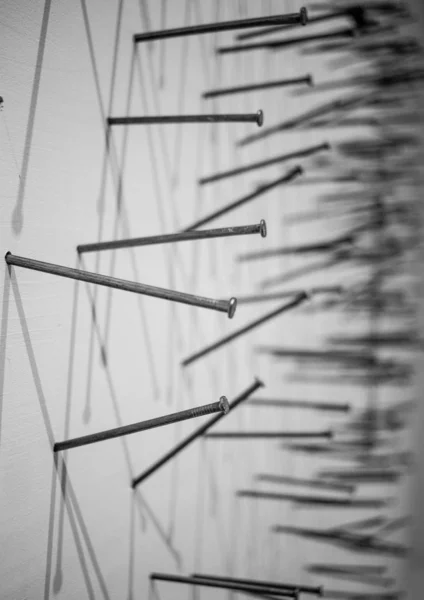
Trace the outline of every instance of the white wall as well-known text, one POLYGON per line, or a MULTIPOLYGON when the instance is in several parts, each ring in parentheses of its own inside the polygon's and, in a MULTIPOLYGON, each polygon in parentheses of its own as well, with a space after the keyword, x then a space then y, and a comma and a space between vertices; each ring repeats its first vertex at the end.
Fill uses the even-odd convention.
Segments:
MULTIPOLYGON (((321 525, 342 522, 350 514, 318 513, 282 504, 236 500, 235 490, 252 486, 253 475, 262 471, 310 475, 322 463, 281 451, 278 443, 198 442, 133 492, 129 481, 198 424, 189 422, 53 455, 53 442, 215 401, 224 393, 230 400, 260 375, 267 385, 266 396, 323 398, 363 406, 366 389, 283 382, 283 374, 292 372, 253 352, 258 343, 318 347, 328 332, 354 327, 344 316, 289 314, 183 370, 179 364, 185 356, 275 307, 271 305, 240 306, 232 322, 223 314, 91 286, 19 268, 7 269, 0 260, 3 293, 0 348, 0 597, 6 599, 65 598, 144 598, 148 592, 150 571, 229 573, 321 584, 302 569, 306 563, 335 555, 326 547, 270 533, 269 527, 278 523, 321 525)), ((275 177, 295 162, 201 189, 196 182, 199 175, 323 141, 323 132, 288 134, 237 150, 233 142, 257 128, 254 124, 114 128, 108 139, 104 120, 108 115, 264 111, 266 125, 297 114, 314 103, 314 98, 292 98, 288 90, 234 96, 215 102, 204 102, 199 94, 210 87, 313 73, 318 78, 327 78, 321 59, 289 53, 270 55, 256 53, 215 58, 214 46, 232 43, 232 33, 187 38, 133 48, 132 34, 164 25, 158 0, 82 0, 78 2, 5 0, 0 7, 1 95, 4 101, 0 119, 0 235, 2 251, 220 299, 254 292, 263 278, 302 263, 286 258, 263 264, 238 265, 236 255, 245 251, 335 236, 339 232, 309 226, 289 227, 281 217, 316 206, 311 188, 281 188, 216 222, 213 226, 240 225, 267 219, 269 238, 249 237, 87 255, 79 266, 75 245, 80 243, 173 231, 249 192, 258 183, 275 177)), ((167 3, 166 26, 276 13, 283 6, 277 0, 240 2, 175 0, 167 3)), ((222 428, 325 429, 334 419, 287 412, 277 413, 244 407, 228 417, 222 428)), ((350 276, 335 270, 293 284, 344 283, 350 276)), ((164 584, 158 586, 159 598, 186 598, 191 592, 188 587, 164 584)), ((224 597, 226 592, 202 590, 201 599, 224 597)), ((284 10, 299 10, 300 1, 284 2, 284 10)), ((332 132, 332 141, 345 134, 332 132)))

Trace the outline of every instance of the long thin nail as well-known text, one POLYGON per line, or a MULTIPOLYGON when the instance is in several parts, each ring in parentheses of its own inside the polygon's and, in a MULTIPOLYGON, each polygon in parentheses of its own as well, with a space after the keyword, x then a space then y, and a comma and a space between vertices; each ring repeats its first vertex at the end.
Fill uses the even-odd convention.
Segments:
POLYGON ((353 469, 349 471, 341 471, 335 469, 333 470, 327 470, 319 472, 319 476, 326 479, 346 481, 356 483, 364 484, 368 483, 372 484, 383 483, 396 483, 402 475, 402 472, 398 470, 388 469, 353 469))
POLYGON ((326 252, 332 252, 341 248, 339 246, 346 246, 350 248, 354 242, 356 236, 348 235, 324 242, 288 247, 284 247, 269 249, 262 251, 249 252, 242 254, 237 257, 239 262, 268 258, 272 258, 280 256, 315 253, 326 252))
POLYGON ((308 487, 331 490, 349 493, 353 493, 355 489, 355 486, 331 481, 327 481, 318 479, 310 479, 295 477, 274 475, 272 474, 260 474, 255 477, 256 480, 270 483, 308 487))
POLYGON ((288 400, 256 398, 249 401, 249 406, 280 408, 286 408, 291 409, 291 408, 323 411, 336 412, 349 412, 351 409, 351 404, 346 404, 315 401, 297 400, 288 400))
MULTIPOLYGON (((240 41, 253 38, 266 36, 278 32, 285 32, 293 28, 289 25, 287 26, 277 26, 269 27, 246 33, 236 36, 236 40, 240 41)), ((336 11, 310 18, 308 18, 308 25, 348 16, 353 16, 353 12, 348 9, 346 10, 336 11)), ((363 10, 359 5, 356 9, 363 10)), ((355 23, 357 23, 358 19, 355 19, 355 23)))
POLYGON ((218 402, 197 407, 129 425, 116 428, 60 442, 54 444, 54 452, 61 451, 115 438, 172 424, 178 422, 207 415, 218 412, 226 415, 229 411, 229 403, 225 396, 222 396, 218 402))
POLYGON ((220 209, 201 219, 184 229, 184 231, 190 231, 206 224, 232 211, 261 196, 265 193, 283 184, 291 181, 303 173, 303 169, 299 166, 292 169, 285 175, 264 185, 262 185, 252 193, 249 194, 236 201, 231 203, 220 209))
POLYGON ((199 359, 227 344, 233 341, 242 335, 250 331, 285 312, 294 308, 308 299, 308 296, 304 291, 292 301, 281 306, 277 309, 266 314, 260 318, 255 320, 246 326, 222 338, 216 342, 197 352, 191 355, 182 361, 182 366, 187 366, 199 359))
POLYGON ((8 252, 5 256, 6 263, 8 264, 76 280, 154 297, 185 304, 228 313, 229 318, 232 318, 235 312, 237 302, 235 298, 232 298, 228 301, 217 300, 156 287, 99 274, 77 269, 36 260, 24 257, 16 256, 8 252))
POLYGON ((342 294, 344 290, 342 286, 321 286, 319 287, 313 288, 306 290, 296 289, 298 290, 290 290, 276 293, 255 295, 237 297, 238 304, 245 304, 276 300, 292 297, 296 296, 304 291, 310 297, 311 297, 323 294, 342 294))
MULTIPOLYGON (((134 488, 174 457, 178 454, 190 444, 205 433, 223 417, 223 414, 219 414, 211 419, 205 424, 188 436, 162 457, 132 481, 132 487, 134 488)), ((232 401, 229 404, 229 409, 233 410, 240 404, 249 398, 251 394, 264 385, 258 378, 251 385, 232 401)))
POLYGON ((278 40, 267 42, 226 46, 217 48, 217 54, 239 53, 254 50, 277 50, 316 41, 338 38, 354 38, 357 34, 357 30, 350 28, 345 28, 333 32, 286 39, 278 40))
POLYGON ((212 33, 217 32, 257 27, 277 25, 297 24, 306 25, 308 18, 306 8, 302 7, 298 13, 292 13, 288 14, 237 20, 212 23, 208 24, 169 29, 148 32, 135 34, 133 38, 134 43, 138 43, 171 38, 212 33))
POLYGON ((283 79, 247 85, 230 87, 206 91, 201 95, 204 99, 249 92, 290 86, 295 85, 305 84, 309 86, 313 84, 311 75, 306 75, 306 76, 288 79, 283 79))
POLYGON ((277 587, 260 587, 252 585, 231 583, 218 580, 204 579, 193 577, 187 577, 162 573, 151 573, 149 578, 153 581, 164 581, 194 586, 210 587, 212 588, 234 590, 234 591, 261 592, 272 594, 279 597, 290 598, 298 598, 298 590, 284 589, 277 587))
POLYGON ((240 490, 235 494, 239 497, 253 498, 282 501, 289 501, 301 505, 309 505, 319 507, 357 508, 362 508, 366 509, 375 508, 381 508, 387 505, 387 501, 373 498, 335 498, 320 496, 287 494, 283 494, 266 492, 261 492, 253 490, 240 490))
POLYGON ((259 439, 290 439, 319 438, 332 439, 332 430, 326 430, 324 431, 315 431, 287 432, 289 431, 281 432, 264 432, 259 431, 243 432, 233 432, 229 431, 223 432, 214 432, 205 434, 204 437, 210 439, 236 439, 240 440, 259 439))
POLYGON ((109 126, 122 125, 143 125, 166 124, 174 124, 183 123, 187 124, 200 123, 230 123, 251 122, 256 123, 260 128, 263 124, 263 110, 259 110, 255 113, 235 114, 209 114, 187 115, 130 116, 126 117, 107 117, 107 123, 109 126))
POLYGON ((109 241, 78 245, 76 250, 80 253, 135 247, 159 244, 206 239, 254 234, 259 234, 265 238, 267 233, 265 220, 261 220, 259 224, 243 226, 229 227, 220 228, 216 229, 189 231, 178 233, 161 235, 120 240, 109 241))
POLYGON ((250 585, 261 588, 271 588, 285 590, 296 591, 303 593, 320 596, 323 594, 323 590, 321 586, 317 587, 313 586, 306 586, 302 584, 290 584, 263 580, 239 578, 220 576, 207 575, 194 573, 192 577, 199 579, 215 581, 220 581, 237 584, 250 585))
POLYGON ((199 184, 202 185, 215 182, 230 177, 240 175, 244 173, 274 165, 291 159, 309 156, 318 152, 330 149, 330 144, 327 142, 309 147, 287 154, 283 154, 270 159, 264 160, 226 171, 219 172, 215 174, 199 179, 199 184))

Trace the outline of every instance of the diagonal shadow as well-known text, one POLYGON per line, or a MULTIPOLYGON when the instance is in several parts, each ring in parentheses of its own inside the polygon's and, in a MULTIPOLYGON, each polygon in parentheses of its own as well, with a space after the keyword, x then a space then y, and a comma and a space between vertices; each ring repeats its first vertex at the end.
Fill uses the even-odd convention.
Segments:
POLYGON ((5 269, 4 284, 4 288, 2 306, 0 337, 0 446, 1 448, 2 425, 3 400, 4 398, 4 387, 6 363, 6 346, 8 330, 8 318, 10 294, 10 268, 9 266, 5 269))

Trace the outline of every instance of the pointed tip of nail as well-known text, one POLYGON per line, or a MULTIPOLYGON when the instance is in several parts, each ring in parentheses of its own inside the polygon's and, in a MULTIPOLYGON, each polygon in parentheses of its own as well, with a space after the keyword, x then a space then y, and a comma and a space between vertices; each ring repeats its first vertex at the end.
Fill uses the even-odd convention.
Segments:
POLYGON ((229 301, 228 316, 230 319, 233 318, 234 315, 236 310, 237 304, 237 299, 233 297, 229 301))
POLYGON ((228 414, 230 410, 230 406, 228 400, 226 396, 221 396, 219 403, 220 410, 225 414, 228 414))
POLYGON ((263 238, 265 238, 267 235, 267 230, 266 221, 262 219, 260 222, 260 233, 263 238))
POLYGON ((262 127, 264 120, 263 112, 262 110, 258 110, 257 113, 257 123, 259 127, 262 127))

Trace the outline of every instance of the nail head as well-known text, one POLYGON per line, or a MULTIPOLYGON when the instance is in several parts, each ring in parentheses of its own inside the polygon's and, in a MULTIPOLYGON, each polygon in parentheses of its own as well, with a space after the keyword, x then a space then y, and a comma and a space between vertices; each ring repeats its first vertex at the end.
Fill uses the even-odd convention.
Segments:
POLYGON ((308 13, 306 8, 304 7, 303 6, 300 10, 300 21, 303 26, 307 24, 308 20, 308 13))
POLYGON ((264 120, 263 112, 262 110, 258 110, 257 113, 257 123, 259 127, 262 127, 264 120))
POLYGON ((267 235, 267 228, 265 220, 262 219, 260 222, 260 233, 263 238, 265 238, 267 235))
POLYGON ((230 299, 229 303, 228 316, 230 319, 233 318, 234 315, 236 310, 237 304, 237 299, 233 297, 233 298, 230 299))
POLYGON ((225 395, 220 398, 219 405, 220 408, 224 414, 228 414, 230 410, 230 408, 228 400, 225 395))

